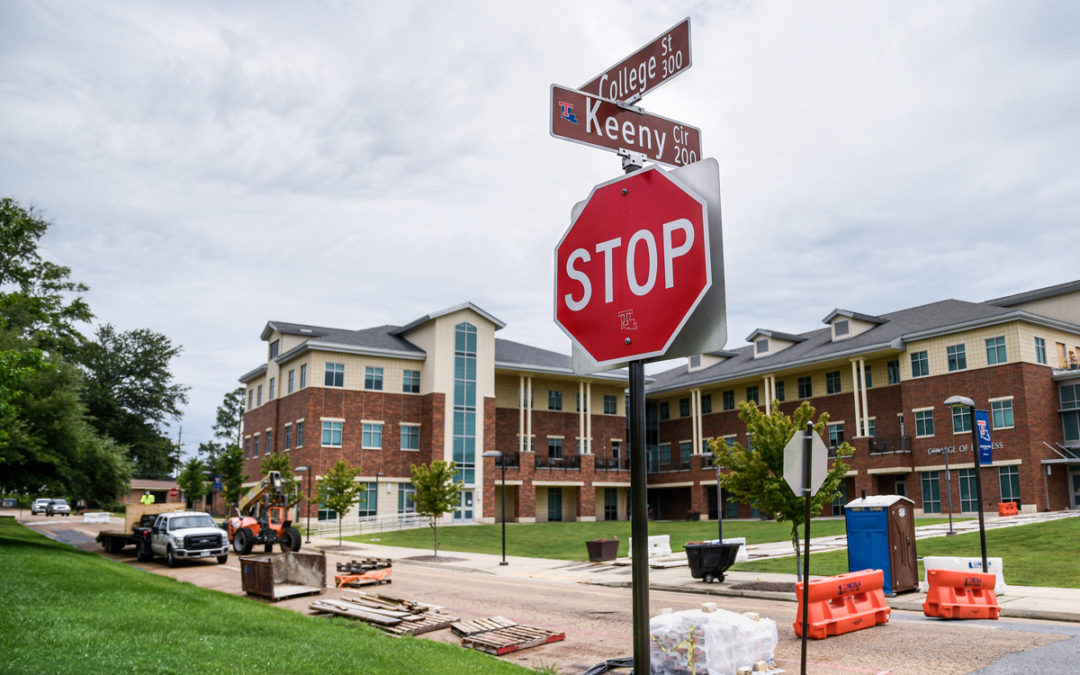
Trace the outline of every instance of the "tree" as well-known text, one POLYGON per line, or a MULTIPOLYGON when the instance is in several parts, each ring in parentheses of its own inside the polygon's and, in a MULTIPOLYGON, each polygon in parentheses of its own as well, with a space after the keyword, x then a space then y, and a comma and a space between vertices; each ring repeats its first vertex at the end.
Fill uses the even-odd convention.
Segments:
POLYGON ((198 458, 191 458, 184 466, 177 479, 177 485, 184 494, 188 507, 192 507, 195 502, 199 501, 209 493, 206 477, 207 466, 198 458))
POLYGON ((244 459, 240 448, 234 446, 227 449, 219 456, 216 466, 217 473, 221 476, 223 487, 223 496, 227 506, 237 504, 244 491, 243 484, 249 477, 243 470, 244 459))
POLYGON ((90 415, 99 431, 128 446, 138 476, 152 478, 169 476, 179 463, 179 450, 166 435, 163 426, 168 420, 178 420, 182 417, 181 406, 187 402, 187 386, 175 383, 168 365, 182 350, 167 337, 147 329, 138 329, 120 332, 108 323, 96 330, 96 340, 86 345, 81 356, 87 372, 86 399, 90 415))
MULTIPOLYGON (((795 433, 806 429, 807 422, 813 418, 816 410, 804 400, 791 416, 785 415, 776 400, 769 415, 752 402, 739 403, 739 418, 746 424, 747 434, 752 440, 752 451, 739 444, 729 447, 723 440, 711 439, 710 444, 718 465, 728 468, 720 477, 721 486, 736 496, 738 500, 775 517, 778 522, 790 522, 792 542, 796 552, 797 572, 802 570, 799 562, 798 529, 805 519, 805 498, 794 494, 783 477, 784 448, 795 433)), ((826 504, 830 504, 840 492, 839 487, 848 469, 848 465, 840 459, 853 453, 853 449, 846 441, 838 448, 837 458, 829 469, 824 481, 811 503, 811 517, 819 515, 826 504)), ((828 423, 828 414, 824 412, 813 426, 819 434, 824 434, 828 423)))
POLYGON ((461 485, 453 480, 456 467, 455 463, 436 459, 429 465, 411 465, 412 483, 416 489, 415 500, 417 514, 427 517, 434 536, 434 556, 438 557, 437 523, 439 519, 445 514, 453 511, 459 504, 461 485))
POLYGON ((319 479, 317 486, 317 492, 320 505, 337 513, 339 536, 339 547, 342 542, 341 526, 344 517, 357 501, 360 492, 363 486, 354 480, 361 468, 351 466, 345 460, 339 459, 326 475, 319 479))
POLYGON ((224 444, 240 446, 242 439, 242 427, 244 408, 244 401, 245 387, 240 387, 225 394, 222 404, 216 410, 216 421, 213 427, 216 438, 221 439, 224 444))

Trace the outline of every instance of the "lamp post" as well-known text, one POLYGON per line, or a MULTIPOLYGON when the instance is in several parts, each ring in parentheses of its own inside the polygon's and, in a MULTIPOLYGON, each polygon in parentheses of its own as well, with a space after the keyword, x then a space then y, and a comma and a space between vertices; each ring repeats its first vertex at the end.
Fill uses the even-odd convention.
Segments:
POLYGON ((953 510, 951 498, 951 474, 949 464, 949 456, 950 452, 948 447, 941 449, 945 459, 946 477, 946 482, 949 530, 946 535, 951 536, 956 534, 953 528, 952 511, 953 510))
POLYGON ((982 494, 980 470, 981 466, 979 454, 979 446, 976 423, 975 404, 971 398, 960 396, 951 396, 943 403, 948 408, 968 408, 971 420, 972 442, 971 447, 974 461, 977 508, 977 512, 979 523, 982 572, 987 573, 987 560, 984 517, 982 501, 982 494))
POLYGON ((308 480, 307 497, 307 538, 306 543, 311 544, 310 534, 311 530, 310 525, 310 514, 311 506, 310 508, 311 486, 311 472, 309 466, 300 466, 293 469, 294 472, 306 472, 308 480))
POLYGON ((502 559, 500 566, 508 565, 506 558, 506 494, 506 470, 504 453, 500 451, 488 451, 481 454, 486 457, 498 458, 500 462, 502 478, 501 495, 501 515, 502 537, 502 559))
MULTIPOLYGON (((722 513, 723 504, 720 481, 721 467, 716 464, 716 491, 718 531, 718 542, 723 545, 723 529, 722 522, 723 518, 722 513)), ((703 462, 706 460, 711 460, 715 461, 716 455, 711 452, 706 452, 701 454, 703 462)))
POLYGON ((374 515, 379 526, 379 530, 381 533, 381 522, 378 515, 379 486, 379 478, 385 475, 382 471, 377 471, 375 475, 375 492, 374 515))

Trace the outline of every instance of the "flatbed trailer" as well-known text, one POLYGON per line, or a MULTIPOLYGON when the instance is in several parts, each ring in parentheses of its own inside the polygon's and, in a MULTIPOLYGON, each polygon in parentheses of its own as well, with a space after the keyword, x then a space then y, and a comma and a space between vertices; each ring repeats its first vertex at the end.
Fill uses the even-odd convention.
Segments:
POLYGON ((135 546, 135 553, 141 561, 150 558, 150 529, 158 514, 181 510, 186 506, 182 503, 156 503, 147 505, 143 504, 131 505, 127 508, 125 515, 125 530, 119 531, 102 531, 96 536, 96 541, 101 543, 106 552, 114 554, 122 553, 129 546, 135 546))

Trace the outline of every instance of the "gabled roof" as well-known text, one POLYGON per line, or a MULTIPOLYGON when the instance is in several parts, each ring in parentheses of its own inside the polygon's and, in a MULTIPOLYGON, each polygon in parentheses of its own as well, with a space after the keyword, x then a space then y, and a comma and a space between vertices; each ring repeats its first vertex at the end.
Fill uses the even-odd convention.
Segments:
POLYGON ((823 323, 830 324, 835 317, 839 316, 843 316, 869 323, 882 324, 888 320, 879 317, 860 313, 849 310, 836 308, 823 319, 823 323))
POLYGON ((475 312, 494 324, 496 330, 504 328, 506 324, 470 301, 453 306, 449 307, 443 309, 423 316, 415 320, 404 326, 397 329, 396 334, 399 335, 408 332, 417 327, 440 317, 465 309, 469 309, 475 312))
MULTIPOLYGON (((510 370, 574 376, 571 356, 496 337, 495 344, 495 367, 510 370)), ((593 379, 620 381, 627 382, 627 372, 623 370, 616 370, 589 375, 593 379)))
POLYGON ((782 332, 757 328, 746 339, 747 342, 752 342, 757 336, 762 336, 784 340, 792 342, 801 342, 807 338, 801 336, 782 332))
POLYGON ((1002 307, 1008 307, 1023 303, 1035 301, 1053 297, 1073 292, 1080 291, 1080 280, 1077 280, 1035 290, 1003 297, 986 301, 986 303, 1002 307))
POLYGON ((325 327, 303 324, 275 321, 269 321, 264 328, 259 338, 266 341, 270 336, 272 332, 277 332, 282 334, 297 335, 307 337, 320 337, 327 334, 344 330, 344 329, 325 327))

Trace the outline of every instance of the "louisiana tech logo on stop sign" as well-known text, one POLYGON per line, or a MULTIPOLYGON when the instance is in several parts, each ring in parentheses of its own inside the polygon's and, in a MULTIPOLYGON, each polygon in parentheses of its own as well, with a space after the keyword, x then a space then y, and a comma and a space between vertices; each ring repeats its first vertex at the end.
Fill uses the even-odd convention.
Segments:
POLYGON ((662 169, 654 167, 596 186, 555 249, 555 322, 599 364, 614 364, 626 361, 663 356, 712 283, 706 203, 662 169))

